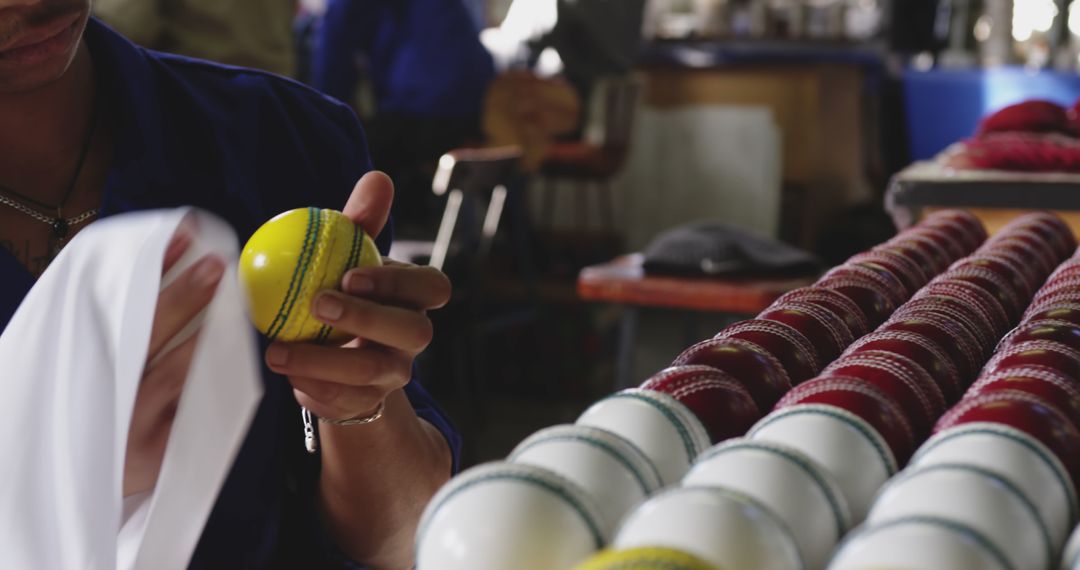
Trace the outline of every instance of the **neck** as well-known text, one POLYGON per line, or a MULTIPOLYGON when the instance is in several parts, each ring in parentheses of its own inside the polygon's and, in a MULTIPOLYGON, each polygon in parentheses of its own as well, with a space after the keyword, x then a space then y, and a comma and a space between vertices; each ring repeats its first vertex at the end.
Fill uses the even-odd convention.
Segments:
POLYGON ((84 41, 72 63, 62 77, 33 91, 14 93, 0 93, 0 184, 48 203, 58 202, 65 189, 64 179, 70 172, 88 130, 94 103, 94 69, 84 41))

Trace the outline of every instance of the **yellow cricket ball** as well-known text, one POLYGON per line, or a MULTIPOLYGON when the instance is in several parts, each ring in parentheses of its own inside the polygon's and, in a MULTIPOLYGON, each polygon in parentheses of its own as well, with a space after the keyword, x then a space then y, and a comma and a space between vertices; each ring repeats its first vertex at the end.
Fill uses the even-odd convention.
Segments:
POLYGON ((255 327, 272 340, 289 341, 342 342, 350 337, 316 319, 310 313, 313 298, 319 291, 338 288, 343 275, 352 268, 381 265, 381 256, 370 236, 339 211, 315 208, 301 208, 279 214, 260 227, 246 243, 240 257, 238 273, 249 300, 249 312, 255 327))
POLYGON ((639 547, 622 550, 605 550, 595 555, 577 566, 573 570, 719 570, 714 566, 690 554, 677 550, 667 548, 647 547, 639 547))

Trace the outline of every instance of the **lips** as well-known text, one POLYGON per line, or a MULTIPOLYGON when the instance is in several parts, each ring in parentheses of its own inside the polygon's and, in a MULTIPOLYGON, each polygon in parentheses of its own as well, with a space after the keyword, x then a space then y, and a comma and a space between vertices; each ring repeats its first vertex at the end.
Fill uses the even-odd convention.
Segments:
POLYGON ((43 25, 28 30, 14 41, 0 50, 0 58, 7 59, 19 59, 23 56, 40 51, 51 51, 52 44, 57 43, 73 30, 81 18, 81 14, 75 13, 55 19, 43 25))

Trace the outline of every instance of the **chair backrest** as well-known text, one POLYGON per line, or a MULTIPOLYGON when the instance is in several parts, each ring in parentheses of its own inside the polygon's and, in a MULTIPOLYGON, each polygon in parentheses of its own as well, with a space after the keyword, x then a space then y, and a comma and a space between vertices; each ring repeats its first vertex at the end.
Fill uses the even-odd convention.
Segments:
POLYGON ((634 126, 634 121, 644 88, 644 82, 641 76, 636 74, 606 76, 596 81, 589 102, 589 116, 583 135, 585 142, 611 149, 624 149, 629 146, 634 126))
POLYGON ((503 146, 494 148, 456 149, 445 153, 440 159, 433 179, 432 190, 435 194, 440 196, 453 189, 459 189, 467 193, 488 192, 499 184, 506 184, 518 171, 522 150, 516 146, 503 146))
POLYGON ((442 270, 456 232, 463 233, 466 240, 472 241, 474 261, 479 262, 487 256, 499 225, 509 192, 514 188, 520 172, 521 148, 514 146, 480 149, 459 149, 446 153, 441 157, 433 181, 432 190, 437 195, 447 195, 447 203, 432 251, 430 265, 442 270), (487 205, 480 225, 466 223, 460 232, 458 226, 461 220, 478 221, 475 210, 485 201, 487 205))

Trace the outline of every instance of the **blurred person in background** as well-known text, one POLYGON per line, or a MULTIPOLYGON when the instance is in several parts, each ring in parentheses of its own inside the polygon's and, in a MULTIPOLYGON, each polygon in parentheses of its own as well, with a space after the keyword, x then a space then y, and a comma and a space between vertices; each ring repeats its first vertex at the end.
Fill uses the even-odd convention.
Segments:
MULTIPOLYGON (((0 276, 0 334, 64 241, 92 220, 126 212, 189 205, 213 212, 230 223, 242 243, 265 220, 282 211, 305 206, 339 208, 377 238, 383 253, 390 248, 388 217, 395 190, 389 178, 372 170, 361 126, 349 108, 309 88, 271 74, 147 50, 133 44, 91 16, 91 0, 0 0, 0 276)), ((447 303, 451 292, 447 278, 433 268, 391 264, 353 271, 341 291, 323 291, 312 309, 327 323, 358 337, 344 346, 268 343, 263 364, 264 396, 200 538, 189 568, 364 568, 394 570, 412 567, 415 530, 425 504, 457 465, 461 440, 433 399, 413 377, 413 361, 430 339, 432 325, 425 312, 447 303), (322 419, 317 454, 306 453, 300 418, 301 404, 322 419)), ((194 336, 175 348, 167 342, 208 305, 226 269, 222 259, 207 255, 160 293, 150 338, 157 347, 135 399, 124 458, 123 497, 139 497, 155 487, 195 345, 194 336)), ((16 540, 33 541, 33 529, 51 523, 47 512, 28 514, 16 540)), ((173 239, 172 260, 179 258, 193 241, 190 235, 173 239)), ((271 3, 261 0, 251 19, 267 24, 271 3)), ((60 455, 44 438, 34 452, 60 455)), ((162 567, 184 566, 184 561, 164 560, 162 567)))
POLYGON ((134 42, 147 48, 209 60, 221 63, 258 69, 289 77, 295 76, 297 64, 293 38, 292 23, 298 8, 298 0, 95 0, 93 7, 95 15, 134 42))
POLYGON ((646 0, 515 0, 510 6, 506 17, 497 29, 485 30, 484 43, 495 55, 502 67, 528 67, 542 76, 561 74, 576 88, 582 101, 588 101, 594 85, 601 77, 630 73, 636 63, 641 44, 646 0))
POLYGON ((398 192, 393 211, 399 234, 429 235, 437 224, 438 207, 430 193, 431 181, 439 156, 448 150, 480 140, 480 120, 486 92, 495 72, 492 58, 480 42, 475 22, 463 0, 327 0, 324 16, 315 28, 310 83, 322 92, 355 105, 361 77, 365 79, 373 93, 374 109, 361 112, 374 164, 394 179, 398 192))

